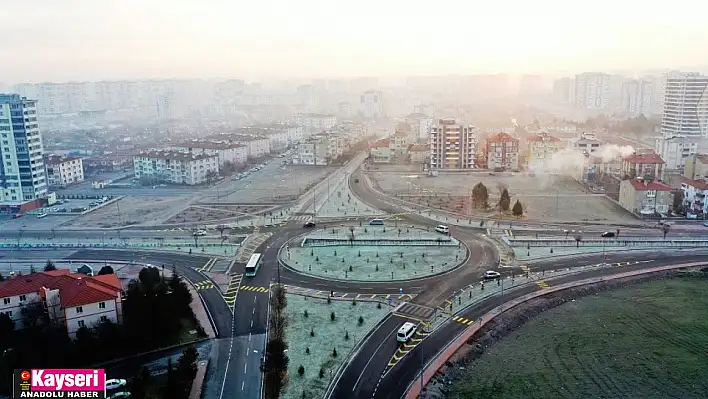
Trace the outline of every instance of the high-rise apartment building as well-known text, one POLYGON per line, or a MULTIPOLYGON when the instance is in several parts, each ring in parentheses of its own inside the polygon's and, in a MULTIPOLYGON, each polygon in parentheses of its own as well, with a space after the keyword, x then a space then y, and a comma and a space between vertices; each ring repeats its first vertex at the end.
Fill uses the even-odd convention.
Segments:
POLYGON ((366 118, 370 118, 374 119, 383 117, 384 115, 383 96, 382 92, 374 90, 366 90, 360 97, 360 108, 362 115, 366 118))
MULTIPOLYGON (((23 205, 44 198, 47 193, 47 185, 43 157, 43 146, 37 119, 37 101, 28 99, 17 94, 0 94, 0 161, 0 210, 15 212, 21 211, 23 205)), ((31 209, 38 206, 27 205, 25 209, 31 209)))
POLYGON ((565 77, 564 78, 556 79, 553 84, 553 91, 552 96, 554 101, 560 104, 575 104, 575 82, 573 78, 565 77))
POLYGON ((665 162, 668 169, 676 169, 683 168, 688 157, 700 151, 704 151, 708 138, 708 77, 697 73, 673 73, 667 76, 665 88, 664 105, 661 128, 661 138, 657 139, 655 148, 665 162))
POLYGON ((447 169, 472 169, 476 168, 476 158, 478 134, 478 129, 471 125, 465 125, 459 124, 453 119, 440 119, 437 124, 432 126, 430 130, 429 142, 430 150, 430 170, 447 169))
POLYGON ((636 115, 642 114, 648 117, 652 112, 654 91, 654 87, 652 83, 646 80, 640 79, 631 79, 622 82, 621 92, 620 107, 623 110, 636 115))
POLYGON ((610 75, 603 73, 584 73, 575 76, 575 104, 577 108, 589 110, 598 110, 607 109, 610 105, 611 101, 612 81, 610 75))

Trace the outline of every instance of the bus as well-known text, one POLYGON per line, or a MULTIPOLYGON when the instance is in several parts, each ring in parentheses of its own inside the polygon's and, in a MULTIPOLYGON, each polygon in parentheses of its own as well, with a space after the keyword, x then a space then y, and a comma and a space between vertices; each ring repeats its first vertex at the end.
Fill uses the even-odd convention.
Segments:
POLYGON ((260 266, 262 258, 262 255, 259 253, 254 253, 250 258, 246 266, 245 271, 245 275, 250 277, 255 276, 260 266))

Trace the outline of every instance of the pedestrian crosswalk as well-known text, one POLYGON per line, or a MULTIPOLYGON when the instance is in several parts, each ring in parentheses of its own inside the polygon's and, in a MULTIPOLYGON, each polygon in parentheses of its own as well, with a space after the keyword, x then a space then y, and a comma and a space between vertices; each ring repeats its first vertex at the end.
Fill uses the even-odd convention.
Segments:
POLYGON ((206 272, 210 270, 213 267, 217 260, 216 258, 211 258, 201 267, 197 269, 200 272, 206 272))
POLYGON ((461 317, 457 316, 455 316, 451 319, 461 324, 466 325, 468 326, 473 324, 474 322, 474 320, 461 317))
POLYGON ((397 308, 393 314, 402 317, 421 322, 428 320, 436 313, 435 309, 426 306, 414 304, 412 303, 404 302, 401 306, 397 308))
POLYGON ((194 283, 194 285, 197 290, 204 290, 211 289, 215 287, 214 284, 207 280, 206 280, 194 283))
POLYGON ((286 220, 291 221, 307 221, 312 219, 312 216, 310 215, 294 215, 296 216, 291 216, 286 220))

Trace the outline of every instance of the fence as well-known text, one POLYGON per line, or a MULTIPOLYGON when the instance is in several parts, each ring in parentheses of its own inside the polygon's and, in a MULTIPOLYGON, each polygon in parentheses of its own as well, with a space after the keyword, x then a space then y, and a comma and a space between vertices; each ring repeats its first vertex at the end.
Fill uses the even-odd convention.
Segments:
POLYGON ((537 239, 527 238, 519 239, 507 237, 502 238, 508 246, 517 247, 598 247, 664 247, 690 248, 703 247, 708 247, 708 239, 667 239, 657 238, 635 239, 584 239, 578 242, 573 238, 564 239, 550 238, 541 238, 537 239))
POLYGON ((459 246, 458 242, 449 238, 427 239, 402 238, 394 239, 388 239, 384 238, 378 239, 356 239, 352 240, 343 238, 304 238, 302 244, 303 247, 307 246, 311 247, 334 246, 412 246, 459 246))

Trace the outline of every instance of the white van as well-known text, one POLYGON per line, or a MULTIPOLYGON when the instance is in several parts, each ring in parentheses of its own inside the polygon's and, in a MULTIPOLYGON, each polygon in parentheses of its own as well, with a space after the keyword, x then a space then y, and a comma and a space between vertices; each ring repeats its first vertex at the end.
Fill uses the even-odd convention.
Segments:
POLYGON ((397 341, 403 343, 407 342, 417 330, 417 325, 410 322, 405 322, 399 329, 397 333, 397 341))
POLYGON ((445 225, 438 225, 434 230, 438 232, 447 235, 449 234, 449 227, 445 225))

